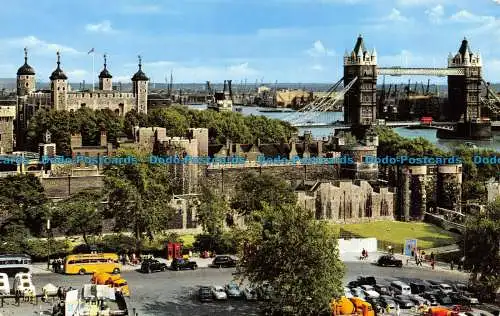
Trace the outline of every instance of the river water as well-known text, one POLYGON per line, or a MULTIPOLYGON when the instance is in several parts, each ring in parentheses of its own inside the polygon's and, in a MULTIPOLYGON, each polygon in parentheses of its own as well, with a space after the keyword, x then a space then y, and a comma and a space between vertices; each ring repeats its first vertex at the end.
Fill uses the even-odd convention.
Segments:
MULTIPOLYGON (((445 150, 451 149, 465 142, 462 140, 441 140, 436 137, 436 130, 426 129, 409 129, 400 127, 393 130, 405 138, 416 138, 421 137, 427 140, 445 150)), ((285 112, 281 113, 277 112, 261 112, 261 110, 269 110, 269 108, 238 106, 237 108, 242 108, 241 113, 244 115, 262 115, 271 118, 289 121, 294 117, 293 112, 285 112)), ((500 152, 500 132, 494 132, 493 140, 489 141, 469 141, 474 144, 479 148, 485 148, 494 150, 500 152)), ((336 121, 343 121, 343 112, 322 112, 314 116, 314 121, 329 123, 336 121)), ((332 134, 334 128, 328 127, 313 127, 311 128, 298 128, 301 134, 305 131, 311 131, 314 137, 319 138, 326 137, 332 134)), ((201 110, 206 109, 206 105, 190 105, 191 108, 201 110)))

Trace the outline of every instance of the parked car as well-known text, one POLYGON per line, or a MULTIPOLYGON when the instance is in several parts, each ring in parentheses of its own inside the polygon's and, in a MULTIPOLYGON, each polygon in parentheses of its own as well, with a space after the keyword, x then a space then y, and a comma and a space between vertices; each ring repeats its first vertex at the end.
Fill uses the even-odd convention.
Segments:
POLYGON ((438 302, 443 305, 452 305, 453 303, 453 302, 449 295, 448 295, 444 293, 438 293, 434 296, 436 296, 438 302))
POLYGON ((440 282, 439 282, 432 280, 426 280, 426 281, 429 285, 429 287, 433 290, 439 290, 440 288, 440 282))
POLYGON ((379 294, 384 295, 391 295, 391 292, 388 286, 384 285, 380 285, 378 284, 373 286, 373 289, 379 293, 379 294))
POLYGON ((460 293, 459 292, 458 296, 460 303, 460 304, 469 305, 477 305, 480 303, 478 299, 472 293, 465 291, 464 291, 460 293))
POLYGON ((370 286, 376 285, 376 281, 375 277, 371 276, 365 276, 367 277, 361 276, 359 277, 358 277, 357 281, 359 285, 372 285, 370 286))
POLYGON ((364 290, 366 291, 373 290, 374 290, 373 286, 369 285, 361 285, 360 287, 364 290))
POLYGON ((453 288, 450 285, 443 283, 439 285, 439 288, 442 292, 447 294, 453 292, 453 288))
POLYGON ((351 292, 355 298, 356 297, 357 297, 363 300, 366 300, 365 294, 364 293, 362 289, 363 288, 357 287, 352 289, 351 288, 351 292))
POLYGON ((10 286, 8 276, 6 273, 0 273, 0 295, 9 295, 10 293, 10 286))
POLYGON ((466 284, 460 283, 453 283, 455 284, 451 284, 452 288, 453 288, 454 292, 461 292, 468 291, 468 286, 466 284))
POLYGON ((421 282, 410 282, 409 284, 411 291, 412 294, 420 294, 425 292, 427 288, 425 284, 421 282))
POLYGON ((219 256, 216 256, 212 263, 212 266, 221 268, 222 267, 235 267, 237 263, 237 259, 231 256, 223 255, 219 256))
POLYGON ((227 300, 227 295, 223 287, 221 286, 213 286, 211 289, 212 294, 215 299, 218 300, 227 300))
POLYGON ((149 273, 161 271, 166 271, 167 269, 167 264, 159 261, 155 259, 147 259, 142 262, 141 266, 140 271, 145 273, 149 273))
POLYGON ((196 262, 187 260, 181 258, 177 258, 172 261, 170 268, 173 270, 179 271, 180 270, 194 270, 198 267, 196 262))
POLYGON ((225 290, 229 298, 241 298, 242 296, 242 292, 237 284, 233 282, 231 282, 225 286, 225 290))
POLYGON ((410 300, 416 305, 418 306, 421 305, 430 305, 430 302, 428 300, 417 294, 413 294, 409 296, 410 300))
POLYGON ((379 298, 380 296, 381 295, 377 292, 373 290, 363 290, 363 293, 366 299, 371 298, 379 298))
POLYGON ((383 255, 377 260, 377 264, 380 266, 389 266, 402 267, 403 265, 403 264, 402 260, 397 259, 392 255, 383 255))
POLYGON ((198 292, 198 295, 201 302, 208 302, 213 300, 213 295, 210 287, 205 286, 201 286, 198 292))
POLYGON ((396 306, 395 302, 392 296, 382 295, 380 298, 380 302, 381 302, 383 306, 382 306, 385 310, 388 306, 390 309, 394 309, 396 306))
POLYGON ((243 291, 243 295, 246 300, 249 301, 256 301, 258 298, 257 293, 254 289, 250 287, 246 287, 243 291))
POLYGON ((394 297, 394 301, 398 304, 399 304, 400 308, 405 309, 409 309, 415 306, 414 302, 411 300, 409 296, 403 295, 397 295, 394 297))
POLYGON ((346 287, 344 287, 344 296, 349 299, 354 297, 352 293, 350 288, 346 287))
POLYGON ((383 307, 384 305, 381 299, 380 298, 376 298, 370 297, 369 299, 368 297, 366 301, 371 304, 374 311, 377 311, 382 309, 385 307, 383 307))
POLYGON ((439 305, 438 301, 435 295, 431 292, 425 292, 420 295, 427 300, 430 304, 431 306, 435 306, 439 305))

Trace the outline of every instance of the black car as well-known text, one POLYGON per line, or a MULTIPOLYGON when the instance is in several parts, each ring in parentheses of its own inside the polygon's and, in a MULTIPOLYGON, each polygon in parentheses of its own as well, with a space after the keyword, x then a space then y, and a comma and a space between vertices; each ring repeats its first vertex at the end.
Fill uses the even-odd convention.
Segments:
POLYGON ((141 272, 150 273, 159 271, 163 271, 167 270, 167 265, 164 263, 162 263, 155 259, 147 259, 142 262, 141 267, 141 272))
POLYGON ((375 277, 371 276, 366 276, 368 277, 359 276, 361 277, 358 277, 357 281, 360 286, 363 285, 369 285, 373 286, 376 285, 376 281, 375 277))
POLYGON ((214 267, 235 267, 237 263, 237 260, 230 256, 223 255, 219 256, 215 256, 217 257, 213 260, 212 265, 214 267))
POLYGON ((211 288, 206 286, 203 286, 202 288, 201 286, 198 292, 198 295, 201 302, 208 302, 213 301, 213 296, 211 290, 211 288))
POLYGON ((385 285, 384 285, 377 284, 373 286, 374 290, 378 292, 381 295, 391 295, 391 291, 389 287, 385 285))
POLYGON ((465 291, 463 292, 456 293, 452 293, 451 292, 450 297, 455 304, 466 305, 466 306, 479 304, 479 300, 471 293, 465 291))
POLYGON ((409 284, 411 291, 412 294, 420 294, 425 292, 427 288, 425 284, 420 282, 410 282, 409 284))
POLYGON ((380 298, 376 298, 370 297, 372 298, 367 298, 366 301, 371 304, 374 311, 378 311, 382 309, 384 309, 384 304, 380 298))
POLYGON ((377 264, 380 266, 389 266, 402 267, 403 265, 403 264, 402 260, 397 259, 392 255, 385 255, 378 258, 377 264))
POLYGON ((421 298, 422 297, 429 301, 429 302, 431 306, 435 306, 439 305, 438 301, 436 297, 433 293, 427 292, 420 294, 421 298))
POLYGON ((409 309, 415 306, 414 302, 407 296, 403 295, 397 295, 394 297, 394 301, 403 309, 409 309))
POLYGON ((193 270, 197 269, 197 263, 193 261, 185 260, 181 258, 177 258, 172 261, 170 268, 173 270, 179 271, 180 270, 193 270))
POLYGON ((383 308, 386 309, 387 309, 388 306, 390 309, 394 309, 396 307, 396 303, 395 303, 393 298, 390 296, 389 296, 384 295, 380 296, 379 300, 382 305, 383 308))
POLYGON ((438 292, 435 294, 435 298, 436 296, 438 302, 443 305, 452 305, 453 303, 453 302, 449 295, 448 295, 444 293, 438 292))
POLYGON ((440 286, 441 282, 439 282, 432 280, 426 280, 427 283, 430 284, 430 288, 433 290, 439 290, 440 288, 440 286))

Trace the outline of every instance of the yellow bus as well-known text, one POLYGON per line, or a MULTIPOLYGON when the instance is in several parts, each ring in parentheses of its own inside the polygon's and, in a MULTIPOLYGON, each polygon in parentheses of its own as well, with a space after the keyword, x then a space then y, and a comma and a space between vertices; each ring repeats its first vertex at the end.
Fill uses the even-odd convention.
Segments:
POLYGON ((108 253, 101 253, 99 254, 84 254, 68 255, 65 259, 64 270, 65 274, 79 274, 81 275, 98 272, 112 273, 117 274, 121 272, 121 266, 119 262, 118 254, 108 253))

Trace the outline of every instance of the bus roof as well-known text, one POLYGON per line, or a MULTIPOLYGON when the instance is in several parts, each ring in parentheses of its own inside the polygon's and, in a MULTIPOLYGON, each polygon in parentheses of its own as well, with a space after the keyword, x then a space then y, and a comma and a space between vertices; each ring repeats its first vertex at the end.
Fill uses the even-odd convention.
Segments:
POLYGON ((118 258, 118 255, 114 253, 98 253, 96 254, 77 254, 69 255, 65 258, 118 258))
POLYGON ((26 254, 0 254, 0 259, 5 258, 16 258, 31 259, 31 256, 30 256, 26 254))

